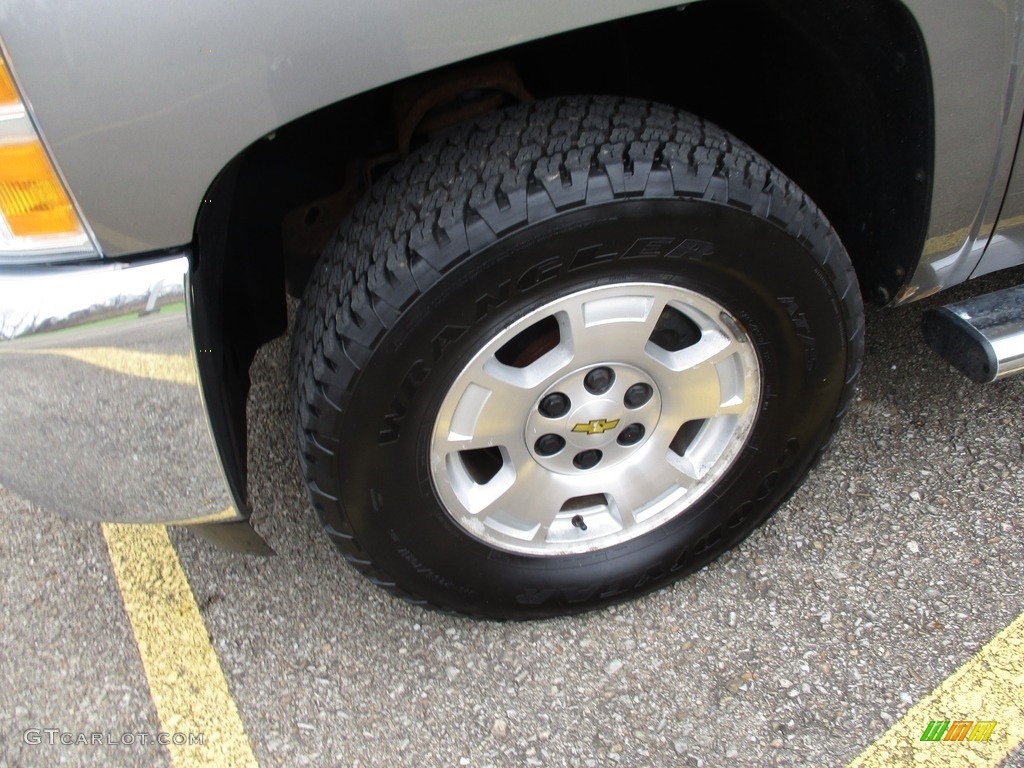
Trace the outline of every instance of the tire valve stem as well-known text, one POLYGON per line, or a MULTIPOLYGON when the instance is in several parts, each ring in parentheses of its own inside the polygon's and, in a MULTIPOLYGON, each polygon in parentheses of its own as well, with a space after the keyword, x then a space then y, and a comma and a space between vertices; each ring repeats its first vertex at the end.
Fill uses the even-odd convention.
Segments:
POLYGON ((571 519, 572 525, 582 531, 587 531, 587 526, 582 516, 578 514, 571 519))

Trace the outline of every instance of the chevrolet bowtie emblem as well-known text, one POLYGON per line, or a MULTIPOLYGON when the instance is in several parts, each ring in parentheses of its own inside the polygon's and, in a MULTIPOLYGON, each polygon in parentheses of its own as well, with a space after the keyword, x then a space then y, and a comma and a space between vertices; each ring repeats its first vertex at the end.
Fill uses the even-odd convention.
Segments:
POLYGON ((574 425, 572 432, 586 433, 591 435, 600 434, 615 428, 619 422, 619 419, 608 420, 604 419, 597 419, 587 422, 574 425))

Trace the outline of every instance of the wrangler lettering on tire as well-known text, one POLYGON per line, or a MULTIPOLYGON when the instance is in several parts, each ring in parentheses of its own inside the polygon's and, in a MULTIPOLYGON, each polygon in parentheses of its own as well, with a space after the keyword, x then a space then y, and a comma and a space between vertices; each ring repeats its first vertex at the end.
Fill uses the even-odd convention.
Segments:
POLYGON ((698 568, 750 534, 797 485, 828 443, 850 402, 863 351, 863 313, 856 280, 844 248, 822 214, 792 182, 741 142, 697 117, 656 104, 615 98, 571 98, 540 102, 498 112, 434 139, 388 172, 332 238, 306 290, 294 336, 292 371, 300 461, 320 520, 346 559, 383 587, 412 600, 447 610, 500 618, 536 617, 589 608, 653 589, 698 568))

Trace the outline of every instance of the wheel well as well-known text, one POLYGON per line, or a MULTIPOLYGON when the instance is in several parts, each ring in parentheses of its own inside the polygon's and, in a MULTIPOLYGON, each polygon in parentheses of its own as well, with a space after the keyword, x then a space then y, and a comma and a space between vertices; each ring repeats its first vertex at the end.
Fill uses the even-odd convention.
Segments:
MULTIPOLYGON (((284 284, 294 295, 301 291, 316 258, 339 221, 381 171, 401 157, 409 92, 466 83, 448 122, 518 99, 514 87, 495 87, 483 72, 511 68, 534 99, 571 94, 604 94, 652 99, 691 111, 735 133, 796 181, 829 217, 851 255, 865 297, 886 304, 908 278, 923 246, 930 202, 934 144, 930 72, 925 47, 913 18, 899 0, 863 0, 855 4, 818 0, 703 0, 685 6, 631 17, 539 40, 355 96, 292 122, 239 154, 211 186, 196 224, 197 299, 216 304, 207 338, 229 352, 233 383, 223 395, 233 414, 244 414, 248 366, 258 346, 284 330, 284 284)), ((244 457, 244 423, 234 429, 244 457)))
POLYGON ((830 218, 852 257, 865 296, 884 305, 907 279, 923 247, 927 227, 933 160, 932 94, 925 44, 908 10, 896 0, 867 0, 854 4, 816 0, 705 0, 672 11, 636 17, 527 46, 518 59, 525 83, 538 97, 573 92, 603 92, 662 101, 705 117, 740 137, 796 181, 830 218))

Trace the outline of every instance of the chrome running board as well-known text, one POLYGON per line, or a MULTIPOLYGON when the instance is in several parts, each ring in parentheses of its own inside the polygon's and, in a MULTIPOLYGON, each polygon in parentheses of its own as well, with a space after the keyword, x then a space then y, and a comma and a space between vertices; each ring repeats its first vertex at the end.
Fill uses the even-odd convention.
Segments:
POLYGON ((1024 286, 1016 286, 955 304, 927 311, 923 319, 923 335, 932 349, 975 382, 987 383, 1024 371, 1024 286))

